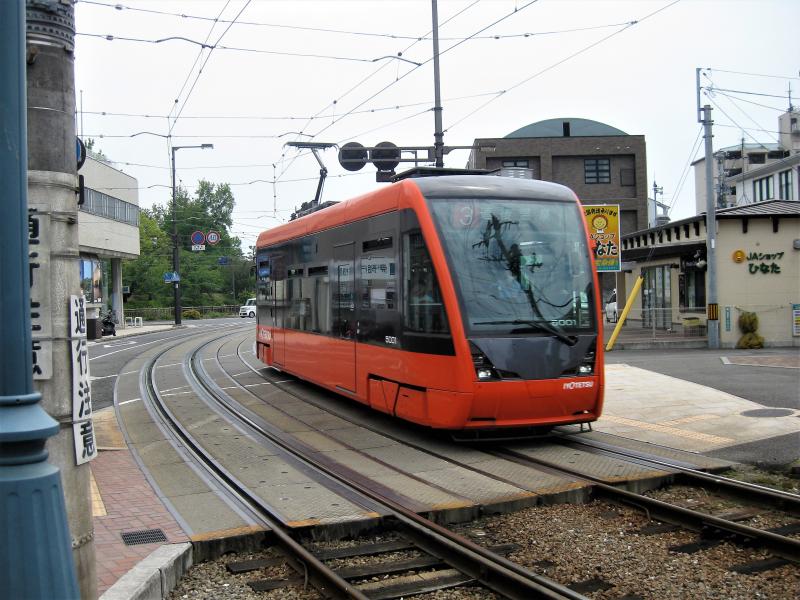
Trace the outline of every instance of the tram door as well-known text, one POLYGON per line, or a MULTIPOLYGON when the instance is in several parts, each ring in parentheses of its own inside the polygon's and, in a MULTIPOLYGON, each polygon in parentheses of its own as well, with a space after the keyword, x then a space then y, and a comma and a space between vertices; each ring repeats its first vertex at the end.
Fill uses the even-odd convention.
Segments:
POLYGON ((336 378, 336 386, 354 392, 356 388, 356 350, 355 345, 358 324, 356 320, 355 309, 355 283, 354 254, 355 244, 351 243, 334 246, 334 270, 331 285, 332 300, 331 304, 332 312, 332 332, 335 337, 346 343, 338 345, 340 349, 336 353, 336 360, 341 369, 337 369, 336 378))

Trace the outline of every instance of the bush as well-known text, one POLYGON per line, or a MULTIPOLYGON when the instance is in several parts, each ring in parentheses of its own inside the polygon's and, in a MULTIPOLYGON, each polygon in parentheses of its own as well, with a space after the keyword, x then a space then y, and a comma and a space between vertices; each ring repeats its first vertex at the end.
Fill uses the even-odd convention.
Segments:
POLYGON ((764 338, 757 333, 758 323, 758 318, 756 313, 743 311, 739 317, 738 321, 738 325, 743 334, 737 343, 736 348, 741 349, 754 349, 763 348, 764 342, 764 338))
POLYGON ((182 311, 182 317, 185 319, 201 319, 202 315, 198 310, 194 309, 189 309, 182 311))

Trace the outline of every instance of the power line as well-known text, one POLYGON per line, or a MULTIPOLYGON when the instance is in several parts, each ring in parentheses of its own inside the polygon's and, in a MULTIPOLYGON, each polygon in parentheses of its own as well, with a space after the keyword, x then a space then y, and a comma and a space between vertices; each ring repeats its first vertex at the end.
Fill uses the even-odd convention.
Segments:
MULTIPOLYGON (((293 30, 357 36, 383 38, 397 40, 428 41, 432 38, 426 36, 416 36, 386 33, 380 33, 293 25, 274 23, 238 20, 235 24, 243 26, 253 26, 293 30)), ((170 16, 193 20, 212 21, 222 23, 228 23, 229 21, 196 15, 131 7, 119 4, 109 4, 87 0, 76 0, 81 3, 109 8, 113 8, 120 11, 127 10, 166 16, 170 16)), ((471 39, 493 40, 521 38, 587 31, 589 30, 619 26, 621 24, 607 24, 587 27, 538 32, 527 32, 481 36, 476 36, 471 39)), ((455 41, 463 38, 440 38, 440 41, 455 41)))
POLYGON ((77 31, 75 35, 103 39, 110 41, 121 41, 152 44, 159 44, 170 41, 181 41, 201 46, 201 51, 206 49, 213 50, 230 51, 304 58, 312 58, 365 63, 374 63, 386 59, 399 59, 393 56, 372 58, 364 58, 308 53, 248 48, 208 44, 187 38, 178 36, 156 39, 148 39, 81 32, 77 31))
MULTIPOLYGON (((182 115, 181 120, 193 119, 198 120, 286 120, 293 121, 302 120, 316 120, 329 117, 325 116, 271 116, 249 115, 182 115)), ((104 111, 79 111, 79 114, 100 116, 145 118, 154 119, 162 119, 169 118, 169 115, 155 115, 143 113, 135 113, 104 111)), ((411 108, 431 103, 428 101, 417 102, 372 108, 352 112, 351 114, 364 114, 391 111, 406 108, 411 108)), ((493 92, 480 93, 448 98, 443 101, 452 102, 467 100, 492 94, 493 92)), ((82 137, 90 137, 85 135, 82 137)))
POLYGON ((645 20, 669 8, 681 0, 672 0, 674 1, 665 6, 652 12, 638 20, 628 22, 620 29, 583 48, 524 79, 515 84, 509 88, 495 92, 494 96, 449 126, 445 131, 448 131, 487 106, 496 100, 501 96, 523 85, 545 73, 600 44, 645 20))
POLYGON ((690 151, 685 165, 683 169, 671 201, 667 212, 670 214, 681 192, 690 171, 691 164, 699 148, 701 141, 703 132, 703 128, 701 125, 698 129, 698 133, 690 151))
POLYGON ((759 77, 769 78, 782 79, 800 80, 800 77, 783 76, 748 72, 742 72, 729 70, 719 69, 708 67, 706 70, 714 72, 714 71, 722 73, 736 74, 741 75, 759 77))
POLYGON ((742 98, 736 98, 720 91, 719 88, 714 88, 713 92, 721 96, 733 99, 760 107, 765 108, 783 113, 787 111, 783 108, 780 108, 767 105, 749 100, 742 98))
MULTIPOLYGON (((194 81, 191 86, 180 108, 175 116, 169 129, 170 135, 180 116, 193 92, 198 81, 215 48, 230 29, 235 21, 246 9, 250 4, 252 0, 247 0, 232 22, 228 26, 217 39, 217 40, 206 56, 204 61, 198 71, 194 81)), ((227 3, 220 14, 221 16, 228 4, 227 3)))
POLYGON ((712 104, 736 126, 740 129, 747 135, 757 144, 764 148, 765 150, 769 150, 763 143, 758 140, 748 132, 746 128, 740 126, 725 110, 720 107, 710 95, 706 92, 704 92, 706 96, 712 104))

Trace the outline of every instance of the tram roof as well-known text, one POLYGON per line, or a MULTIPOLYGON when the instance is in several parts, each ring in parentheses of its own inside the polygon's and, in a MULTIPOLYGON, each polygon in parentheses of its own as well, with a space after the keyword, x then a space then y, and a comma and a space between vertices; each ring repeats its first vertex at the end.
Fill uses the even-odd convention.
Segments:
POLYGON ((462 199, 535 197, 535 199, 564 202, 576 202, 576 196, 570 189, 559 184, 537 180, 486 175, 455 175, 406 179, 388 186, 336 204, 261 233, 257 242, 257 247, 280 242, 335 227, 339 225, 410 206, 414 199, 423 196, 427 198, 457 198, 462 199))

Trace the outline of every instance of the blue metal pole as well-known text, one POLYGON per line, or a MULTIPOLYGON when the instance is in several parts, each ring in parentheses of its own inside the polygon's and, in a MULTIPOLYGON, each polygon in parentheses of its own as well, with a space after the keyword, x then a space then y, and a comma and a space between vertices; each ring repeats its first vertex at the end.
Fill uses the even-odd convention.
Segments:
POLYGON ((0 413, 0 598, 78 598, 79 594, 71 547, 63 492, 58 469, 47 462, 46 440, 58 432, 58 424, 39 405, 41 394, 34 391, 33 376, 28 235, 25 41, 25 12, 22 0, 1 0, 0 5, 0 111, 0 194, 3 217, 0 221, 0 234, 5 254, 0 265, 0 413))

